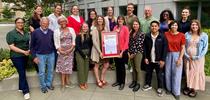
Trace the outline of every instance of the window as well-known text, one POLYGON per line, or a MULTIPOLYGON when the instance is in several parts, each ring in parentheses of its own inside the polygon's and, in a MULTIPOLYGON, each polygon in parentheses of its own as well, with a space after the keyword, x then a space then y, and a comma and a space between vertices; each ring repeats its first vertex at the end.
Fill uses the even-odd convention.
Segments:
MULTIPOLYGON (((127 6, 120 6, 119 9, 119 15, 124 16, 127 14, 127 6)), ((137 6, 135 4, 133 13, 136 15, 137 15, 137 6)))
MULTIPOLYGON (((177 19, 180 20, 181 18, 181 13, 183 8, 187 6, 189 7, 191 12, 190 19, 197 19, 198 15, 197 17, 199 3, 197 2, 178 2, 177 5, 177 16, 178 14, 177 19)), ((203 0, 202 5, 201 16, 200 14, 201 18, 201 23, 202 27, 205 27, 210 28, 210 9, 209 11, 210 7, 209 5, 210 1, 206 1, 204 2, 203 0)))
POLYGON ((107 6, 106 8, 102 8, 102 16, 106 16, 107 14, 107 6))

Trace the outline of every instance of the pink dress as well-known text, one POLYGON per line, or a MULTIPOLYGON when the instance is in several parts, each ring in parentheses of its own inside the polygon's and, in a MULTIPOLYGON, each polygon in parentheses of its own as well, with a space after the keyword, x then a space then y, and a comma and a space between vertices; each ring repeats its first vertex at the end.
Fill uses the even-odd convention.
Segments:
MULTIPOLYGON (((190 88, 192 88, 196 90, 203 90, 204 92, 205 88, 205 74, 204 69, 205 59, 206 58, 202 57, 196 60, 194 60, 191 62, 188 60, 186 60, 186 68, 187 82, 187 86, 190 88)), ((186 51, 188 55, 190 55, 195 56, 197 53, 197 47, 198 49, 197 45, 199 41, 199 37, 198 39, 194 40, 191 39, 189 45, 190 46, 185 49, 188 51, 186 51)))
MULTIPOLYGON (((73 62, 74 53, 72 52, 66 55, 64 55, 58 54, 57 62, 56 67, 56 72, 64 74, 72 74, 73 62)), ((73 44, 72 43, 72 34, 70 33, 65 34, 62 32, 60 36, 60 40, 61 48, 64 48, 64 50, 70 49, 73 44)))

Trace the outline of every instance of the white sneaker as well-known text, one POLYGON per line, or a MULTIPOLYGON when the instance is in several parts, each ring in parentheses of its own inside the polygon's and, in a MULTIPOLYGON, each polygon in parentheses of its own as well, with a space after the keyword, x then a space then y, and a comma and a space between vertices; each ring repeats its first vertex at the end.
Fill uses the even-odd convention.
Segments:
POLYGON ((22 92, 22 90, 18 90, 18 92, 22 92))
POLYGON ((142 89, 143 91, 147 91, 152 89, 152 87, 148 85, 144 85, 142 89))
POLYGON ((30 99, 30 95, 31 94, 27 93, 25 94, 24 95, 24 99, 26 100, 30 99))

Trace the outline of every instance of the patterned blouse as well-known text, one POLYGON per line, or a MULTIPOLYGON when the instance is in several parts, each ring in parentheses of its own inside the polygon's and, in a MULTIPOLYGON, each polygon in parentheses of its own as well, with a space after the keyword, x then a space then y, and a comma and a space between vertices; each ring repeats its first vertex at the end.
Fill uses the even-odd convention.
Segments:
POLYGON ((143 53, 143 47, 144 37, 144 33, 140 32, 139 32, 134 36, 136 37, 130 36, 129 41, 129 47, 128 51, 130 54, 143 53))

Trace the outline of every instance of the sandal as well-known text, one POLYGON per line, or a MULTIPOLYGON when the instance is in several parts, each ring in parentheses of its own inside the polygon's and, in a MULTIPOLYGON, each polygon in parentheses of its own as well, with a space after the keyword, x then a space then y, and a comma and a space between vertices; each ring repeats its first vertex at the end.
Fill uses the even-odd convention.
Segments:
POLYGON ((103 83, 100 81, 98 81, 97 84, 98 87, 103 88, 103 83))
POLYGON ((85 84, 81 84, 79 85, 80 89, 85 90, 86 89, 84 85, 85 84))
POLYGON ((108 82, 104 80, 101 80, 102 83, 105 87, 108 83, 108 82))
POLYGON ((190 97, 196 97, 197 93, 198 92, 193 91, 189 91, 191 92, 187 95, 190 97))
POLYGON ((184 88, 183 90, 183 94, 186 95, 187 95, 191 92, 189 88, 184 88))
POLYGON ((86 83, 85 82, 84 86, 87 90, 88 87, 88 84, 86 83))

